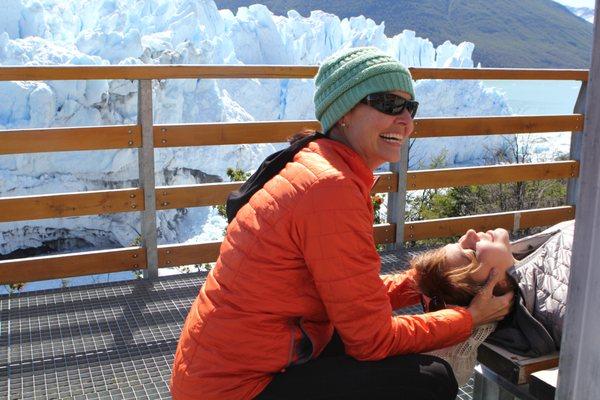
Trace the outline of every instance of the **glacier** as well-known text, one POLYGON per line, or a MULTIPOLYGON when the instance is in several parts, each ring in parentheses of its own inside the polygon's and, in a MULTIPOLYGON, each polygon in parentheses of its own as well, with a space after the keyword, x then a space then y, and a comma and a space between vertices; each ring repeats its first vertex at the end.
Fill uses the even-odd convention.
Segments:
MULTIPOLYGON (((454 44, 448 41, 437 47, 408 29, 393 37, 384 35, 384 26, 362 16, 346 19, 315 10, 307 18, 292 10, 285 16, 274 16, 265 6, 255 5, 237 10, 218 10, 213 0, 0 0, 0 65, 130 65, 153 64, 317 64, 338 49, 366 45, 379 47, 408 66, 473 68, 472 53, 475 45, 468 42, 454 44)), ((312 100, 315 85, 311 79, 233 79, 225 80, 185 79, 153 81, 153 110, 155 123, 192 123, 203 122, 314 119, 312 100)), ((130 124, 137 122, 137 83, 127 80, 95 80, 91 81, 0 82, 0 141, 2 130, 30 128, 130 124)), ((115 150, 13 155, 0 156, 0 197, 98 190, 136 186, 138 182, 137 150, 115 150)), ((0 258, 72 251, 76 249, 100 249, 131 245, 139 235, 140 221, 136 212, 110 215, 0 223, 0 258)), ((155 154, 156 185, 192 184, 227 180, 226 168, 235 167, 250 171, 282 144, 247 145, 157 149, 155 154)), ((420 80, 415 85, 420 117, 487 115, 509 115, 511 111, 502 94, 475 81, 420 80)), ((159 243, 189 243, 220 239, 226 224, 212 207, 158 211, 159 243)), ((488 148, 503 144, 500 137, 417 139, 411 149, 411 168, 425 167, 431 159, 446 148, 448 165, 472 165, 478 163, 488 148)))
POLYGON ((567 7, 568 10, 579 17, 593 24, 594 22, 595 11, 593 8, 581 7, 567 7))
POLYGON ((556 2, 566 7, 570 12, 583 19, 591 23, 594 23, 595 5, 595 0, 553 0, 556 2))

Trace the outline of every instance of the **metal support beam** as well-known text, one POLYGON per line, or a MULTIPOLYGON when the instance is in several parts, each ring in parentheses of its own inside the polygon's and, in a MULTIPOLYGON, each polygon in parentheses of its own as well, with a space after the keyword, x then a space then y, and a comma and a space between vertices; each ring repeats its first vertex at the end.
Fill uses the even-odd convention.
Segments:
MULTIPOLYGON (((572 132, 570 144, 570 159, 580 161, 581 159, 581 148, 583 137, 583 132, 572 132)), ((574 114, 584 114, 585 112, 588 82, 582 80, 580 90, 573 111, 574 114)), ((569 179, 567 189, 567 204, 572 205, 576 205, 579 188, 579 177, 574 177, 569 179)))
MULTIPOLYGON (((594 37, 584 131, 583 135, 579 198, 577 199, 576 222, 572 252, 570 279, 560 356, 557 400, 600 399, 600 381, 597 376, 600 369, 600 342, 598 334, 600 330, 600 319, 597 314, 600 307, 600 269, 598 263, 600 256, 600 173, 600 112, 598 106, 600 102, 600 28, 597 22, 594 27, 594 37)), ((600 0, 596 0, 595 22, 600 19, 600 0)))
POLYGON ((158 277, 157 230, 155 191, 155 173, 153 131, 152 88, 152 80, 140 80, 138 90, 138 124, 141 125, 142 133, 142 146, 138 153, 139 177, 139 183, 144 192, 144 203, 145 209, 141 213, 141 245, 146 250, 147 267, 144 271, 144 278, 153 279, 158 277))
POLYGON ((401 149, 401 157, 399 162, 397 163, 390 164, 390 171, 398 173, 398 188, 397 192, 393 192, 388 194, 387 215, 387 219, 389 223, 396 223, 396 228, 395 243, 389 246, 392 249, 398 250, 404 246, 405 206, 406 208, 407 179, 409 148, 409 142, 405 142, 401 149))

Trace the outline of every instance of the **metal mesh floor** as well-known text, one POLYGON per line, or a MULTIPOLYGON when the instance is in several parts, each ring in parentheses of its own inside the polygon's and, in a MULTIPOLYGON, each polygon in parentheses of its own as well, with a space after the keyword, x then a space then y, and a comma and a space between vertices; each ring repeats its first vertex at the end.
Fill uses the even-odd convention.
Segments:
POLYGON ((25 399, 169 398, 167 384, 174 352, 185 315, 199 288, 200 279, 197 275, 165 278, 155 282, 137 281, 112 283, 0 297, 0 398, 25 399))
MULTIPOLYGON (((110 283, 12 295, 0 296, 0 398, 15 399, 169 399, 168 383, 173 358, 183 321, 204 277, 197 274, 189 274, 161 278, 153 282, 142 280, 110 283)), ((382 253, 382 273, 399 272, 405 264, 393 253, 382 253)), ((471 399, 472 385, 461 388, 458 399, 471 399)), ((421 312, 420 307, 414 307, 403 312, 421 312)))

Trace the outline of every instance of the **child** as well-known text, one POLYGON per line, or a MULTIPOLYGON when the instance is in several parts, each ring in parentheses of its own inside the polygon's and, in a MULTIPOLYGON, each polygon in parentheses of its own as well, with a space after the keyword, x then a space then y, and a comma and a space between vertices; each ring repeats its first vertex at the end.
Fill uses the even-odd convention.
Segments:
POLYGON ((475 330, 468 341, 430 353, 447 360, 452 366, 459 384, 466 383, 475 364, 477 347, 485 340, 501 346, 514 353, 527 356, 540 356, 557 350, 560 346, 562 327, 566 303, 574 225, 574 221, 567 221, 554 226, 539 234, 524 238, 511 244, 507 231, 501 228, 485 232, 477 232, 471 229, 455 243, 423 253, 413 258, 410 264, 416 271, 416 282, 422 294, 422 302, 425 313, 443 308, 448 304, 464 305, 469 303, 475 294, 484 286, 486 278, 493 267, 497 273, 503 274, 503 279, 494 287, 494 295, 498 296, 513 290, 515 294, 513 310, 502 322, 482 326, 475 330))

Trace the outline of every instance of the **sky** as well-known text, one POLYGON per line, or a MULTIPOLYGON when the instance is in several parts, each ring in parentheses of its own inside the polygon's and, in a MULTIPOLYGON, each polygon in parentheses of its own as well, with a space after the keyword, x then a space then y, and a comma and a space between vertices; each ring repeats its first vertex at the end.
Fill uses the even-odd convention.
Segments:
POLYGON ((561 4, 573 7, 586 7, 594 9, 595 5, 595 0, 554 0, 561 4))

